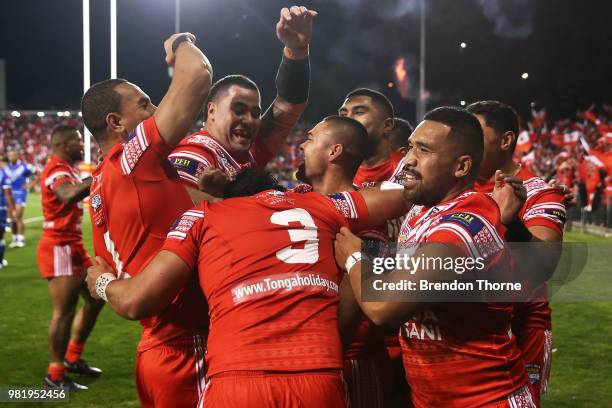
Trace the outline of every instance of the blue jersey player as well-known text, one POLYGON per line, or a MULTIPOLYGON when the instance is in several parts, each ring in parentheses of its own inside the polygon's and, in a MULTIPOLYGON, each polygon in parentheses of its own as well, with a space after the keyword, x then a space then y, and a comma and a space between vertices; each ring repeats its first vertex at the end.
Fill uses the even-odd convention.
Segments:
POLYGON ((8 178, 11 188, 15 204, 15 215, 12 224, 12 228, 13 234, 10 248, 21 247, 25 246, 25 226, 23 220, 23 214, 27 198, 27 191, 30 186, 29 178, 37 173, 32 165, 19 160, 19 155, 16 150, 12 150, 7 153, 9 163, 3 169, 4 174, 8 178))
MULTIPOLYGON (((6 226, 7 214, 13 214, 14 210, 14 203, 10 183, 3 170, 0 167, 0 270, 9 264, 4 258, 5 246, 4 235, 6 226)), ((4 167, 6 165, 6 161, 4 158, 0 158, 0 166, 4 167)))

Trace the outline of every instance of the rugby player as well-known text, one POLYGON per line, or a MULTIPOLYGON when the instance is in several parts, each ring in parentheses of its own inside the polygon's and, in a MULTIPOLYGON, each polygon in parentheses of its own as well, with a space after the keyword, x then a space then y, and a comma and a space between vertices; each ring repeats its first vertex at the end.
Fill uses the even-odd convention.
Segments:
POLYGON ((402 118, 396 117, 394 119, 394 125, 393 129, 389 133, 389 139, 390 149, 401 154, 402 158, 407 153, 408 149, 408 140, 410 136, 414 130, 414 127, 406 120, 402 118))
MULTIPOLYGON (((124 80, 112 79, 93 85, 84 95, 82 101, 83 121, 100 146, 103 161, 94 171, 90 197, 93 241, 95 254, 113 265, 114 274, 120 278, 134 277, 162 246, 168 229, 178 216, 193 205, 192 197, 181 184, 177 173, 168 160, 168 156, 190 128, 208 94, 212 79, 212 69, 206 57, 195 45, 194 35, 184 33, 173 35, 164 42, 167 63, 174 68, 174 74, 169 87, 159 106, 153 105, 147 95, 137 86, 124 80)), ((143 328, 136 358, 136 377, 139 400, 144 407, 187 407, 196 405, 204 386, 205 366, 203 361, 208 320, 205 301, 195 281, 184 283, 168 307, 155 315, 141 321, 143 328)))
POLYGON ((212 87, 205 107, 206 121, 203 129, 184 139, 169 157, 177 170, 182 182, 190 189, 197 189, 199 180, 207 168, 219 168, 231 178, 243 169, 254 167, 262 169, 273 158, 284 144, 290 130, 295 124, 306 107, 309 89, 309 45, 312 33, 312 21, 317 13, 304 7, 295 6, 281 9, 279 21, 276 26, 277 37, 284 44, 282 60, 276 78, 277 96, 262 116, 260 90, 256 84, 244 75, 230 75, 220 79, 212 87))
POLYGON ((85 360, 81 359, 85 343, 95 324, 98 315, 105 302, 92 299, 87 290, 83 290, 85 270, 93 264, 83 245, 82 231, 83 199, 88 196, 92 178, 81 180, 75 164, 83 159, 83 144, 80 132, 72 126, 60 125, 53 129, 51 136, 52 153, 42 172, 40 188, 44 220, 42 234, 37 246, 37 259, 39 271, 42 278, 47 279, 53 310, 48 332, 50 363, 43 385, 52 388, 67 388, 71 390, 83 390, 89 388, 75 382, 65 375, 65 371, 92 376, 98 376, 103 372, 99 369, 89 366, 85 360), (80 310, 75 314, 80 293, 85 302, 80 310))
MULTIPOLYGON (((435 406, 454 407, 479 406, 512 407, 535 407, 520 353, 510 328, 513 309, 510 304, 473 303, 363 302, 361 295, 361 268, 363 263, 361 259, 361 240, 344 227, 336 240, 336 257, 339 265, 344 265, 349 274, 355 297, 365 314, 378 324, 399 325, 403 362, 414 406, 418 408, 435 406)), ((503 264, 503 233, 498 205, 490 196, 472 190, 483 154, 483 135, 479 122, 473 115, 459 108, 441 107, 429 112, 410 137, 409 150, 403 161, 403 177, 405 200, 415 204, 406 217, 398 239, 398 251, 415 251, 412 257, 482 257, 486 263, 485 273, 503 264), (437 243, 434 247, 421 245, 437 243), (443 243, 461 244, 451 246, 443 243)), ((436 271, 420 268, 412 276, 435 276, 436 271)), ((500 178, 496 187, 514 192, 514 186, 500 178)), ((521 201, 513 210, 518 212, 521 201)))
POLYGON ((333 235, 344 225, 360 230, 406 211, 400 191, 373 191, 337 193, 326 196, 315 193, 284 192, 272 182, 259 179, 257 169, 242 171, 224 191, 227 198, 253 193, 252 197, 239 197, 212 204, 205 202, 183 214, 170 231, 164 248, 136 277, 129 280, 117 280, 107 273, 110 267, 102 262, 91 269, 88 281, 91 293, 107 298, 110 307, 125 317, 134 319, 154 314, 163 309, 183 284, 193 277, 193 267, 198 269, 200 285, 208 300, 211 322, 207 353, 209 382, 201 405, 207 407, 248 406, 252 407, 285 406, 309 406, 345 407, 345 393, 341 377, 342 359, 341 344, 337 324, 338 287, 341 278, 333 258, 333 235), (248 187, 250 175, 254 175, 255 190, 248 187), (235 222, 240 213, 241 223, 235 222))
POLYGON ((6 166, 7 162, 6 157, 0 157, 0 188, 3 190, 0 193, 0 270, 8 265, 8 261, 4 258, 6 246, 4 235, 6 231, 6 227, 9 226, 8 219, 13 219, 15 209, 11 186, 8 178, 2 169, 6 166))
MULTIPOLYGON (((350 406, 354 408, 366 407, 371 408, 382 407, 388 398, 389 384, 383 377, 389 365, 386 351, 383 331, 365 317, 354 300, 349 280, 345 277, 340 284, 340 301, 338 311, 339 326, 344 348, 344 377, 347 384, 350 406)), ((364 127, 359 132, 351 122, 360 123, 349 118, 336 116, 325 119, 308 132, 307 138, 300 146, 304 161, 300 166, 298 173, 299 178, 310 183, 313 191, 323 194, 356 191, 353 180, 360 165, 368 154, 368 136, 364 127)), ((373 228, 358 234, 365 239, 387 240, 385 228, 373 228)), ((301 185, 298 190, 304 190, 301 185)))
POLYGON ((365 188, 384 181, 392 181, 400 169, 403 156, 401 152, 393 151, 390 142, 389 135, 394 126, 394 109, 388 98, 378 91, 366 88, 358 88, 348 94, 338 112, 340 116, 347 116, 360 122, 367 129, 370 145, 372 150, 368 158, 362 164, 355 175, 354 184, 359 188, 365 188))
MULTIPOLYGON (((513 154, 516 146, 519 129, 518 116, 512 107, 498 101, 479 101, 468 106, 467 110, 475 115, 481 124, 484 135, 484 154, 476 185, 478 191, 489 193, 493 191, 495 171, 498 169, 523 181, 527 194, 527 199, 516 219, 504 220, 506 224, 522 224, 524 232, 518 236, 509 236, 508 240, 527 242, 561 242, 563 238, 563 229, 566 217, 566 212, 563 194, 556 188, 551 187, 543 180, 513 160, 513 154)), ((538 404, 540 395, 546 392, 550 373, 552 353, 552 335, 551 310, 547 301, 515 303, 515 312, 512 324, 512 329, 522 354, 532 389, 532 394, 538 404)))
POLYGON ((12 241, 9 245, 10 248, 20 248, 25 246, 25 225, 23 221, 23 214, 27 201, 27 195, 28 191, 33 184, 37 182, 37 171, 34 166, 19 159, 19 153, 16 149, 12 149, 7 152, 8 163, 2 170, 6 175, 10 181, 15 207, 14 216, 12 219, 12 241))

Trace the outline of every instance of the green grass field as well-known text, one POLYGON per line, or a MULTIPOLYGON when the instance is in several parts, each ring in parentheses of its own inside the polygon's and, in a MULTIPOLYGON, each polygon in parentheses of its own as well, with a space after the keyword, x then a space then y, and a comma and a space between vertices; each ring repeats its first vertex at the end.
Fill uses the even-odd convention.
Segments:
MULTIPOLYGON (((27 247, 19 249, 7 249, 8 268, 0 270, 0 387, 13 386, 39 387, 46 372, 48 355, 46 333, 51 312, 46 282, 39 277, 35 257, 37 240, 41 232, 41 220, 27 224, 27 247)), ((554 346, 552 375, 548 394, 544 400, 543 407, 606 407, 612 404, 612 303, 558 303, 553 306, 554 346)), ((81 381, 91 387, 89 391, 71 395, 69 405, 76 407, 120 407, 139 406, 134 384, 133 372, 136 345, 138 341, 140 328, 139 324, 121 319, 105 307, 87 344, 84 356, 90 363, 103 369, 105 373, 98 379, 81 381)), ((25 219, 41 216, 39 196, 30 194, 25 219)), ((590 242, 612 242, 612 240, 576 233, 567 233, 566 240, 590 242)), ((85 216, 84 231, 86 245, 91 255, 90 228, 89 219, 85 216)), ((612 270, 603 259, 592 267, 601 268, 602 273, 612 274, 612 270)), ((66 404, 30 404, 20 406, 63 406, 66 404)), ((14 407, 21 405, 10 403, 14 407)))

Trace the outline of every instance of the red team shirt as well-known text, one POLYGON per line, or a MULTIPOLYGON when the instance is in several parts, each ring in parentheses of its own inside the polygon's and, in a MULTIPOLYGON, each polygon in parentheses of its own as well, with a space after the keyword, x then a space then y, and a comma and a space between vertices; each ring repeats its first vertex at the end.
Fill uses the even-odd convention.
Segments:
MULTIPOLYGON (((519 213, 519 217, 526 227, 541 226, 553 229, 562 235, 566 214, 563 197, 561 193, 551 187, 542 179, 522 167, 515 176, 522 180, 527 191, 527 199, 519 213)), ((527 327, 551 330, 551 310, 547 302, 532 302, 515 304, 515 321, 519 324, 515 327, 515 331, 527 327)), ((476 190, 486 193, 493 192, 494 182, 476 183, 476 190)))
MULTIPOLYGON (((440 303, 422 309, 400 329, 400 340, 407 381, 411 388, 415 408, 436 406, 453 407, 482 406, 487 404, 506 401, 511 406, 527 406, 531 396, 525 394, 527 379, 520 353, 510 329, 513 305, 492 303, 440 303)), ((398 239, 398 251, 413 251, 419 244, 437 242, 469 243, 472 257, 484 257, 487 271, 503 259, 500 252, 503 247, 499 209, 491 197, 468 190, 457 197, 430 208, 416 206, 407 214, 398 239)))
POLYGON ((393 151, 390 154, 389 159, 379 164, 372 167, 368 167, 360 166, 354 178, 353 182, 359 189, 370 187, 375 184, 385 181, 394 181, 395 177, 403 167, 402 164, 403 154, 393 151))
POLYGON ((232 370, 257 370, 296 372, 342 368, 343 359, 337 323, 338 288, 342 275, 335 262, 333 243, 336 234, 343 225, 358 229, 367 218, 367 209, 359 193, 341 193, 324 196, 314 193, 302 194, 269 190, 250 197, 236 198, 213 204, 203 203, 183 214, 169 234, 163 249, 176 253, 188 266, 198 268, 200 285, 208 300, 211 329, 208 340, 207 361, 209 376, 232 370))
POLYGON ((76 184, 82 182, 76 169, 71 166, 68 162, 56 156, 52 156, 47 163, 44 168, 41 175, 41 197, 44 220, 43 227, 43 236, 57 241, 57 244, 73 241, 82 241, 82 223, 83 209, 82 202, 71 204, 65 204, 60 201, 54 192, 58 186, 65 183, 76 184))
MULTIPOLYGON (((172 149, 160 136, 153 117, 142 122, 130 135, 128 143, 115 145, 101 164, 94 170, 90 201, 95 255, 101 256, 113 267, 120 278, 132 276, 141 271, 162 246, 169 228, 178 216, 194 204, 179 181, 178 174, 167 159, 172 149)), ((208 325, 207 314, 201 312, 207 307, 196 281, 182 289, 169 307, 160 315, 141 321, 143 330, 138 350, 143 351, 180 337, 205 332, 208 325)))
POLYGON ((205 131, 201 131, 193 134, 184 139, 180 143, 168 157, 178 172, 182 183, 193 188, 198 188, 198 181, 207 167, 219 168, 232 178, 242 170, 255 167, 263 169, 268 162, 275 156, 266 151, 256 139, 249 152, 241 155, 231 154, 205 131))

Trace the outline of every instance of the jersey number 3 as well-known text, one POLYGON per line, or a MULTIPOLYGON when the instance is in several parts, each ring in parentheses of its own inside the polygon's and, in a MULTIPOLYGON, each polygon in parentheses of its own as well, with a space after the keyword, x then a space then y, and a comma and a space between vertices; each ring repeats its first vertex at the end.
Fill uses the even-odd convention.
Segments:
POLYGON ((304 228, 289 228, 288 231, 290 239, 292 243, 304 243, 304 248, 294 248, 290 245, 276 252, 277 258, 283 262, 291 264, 303 263, 310 264, 316 263, 319 259, 318 244, 317 228, 311 215, 305 210, 301 208, 296 208, 274 213, 270 219, 271 223, 288 227, 291 222, 300 223, 304 228))

